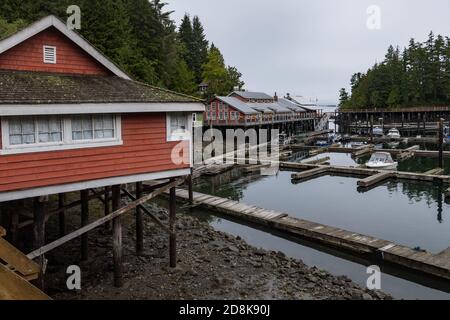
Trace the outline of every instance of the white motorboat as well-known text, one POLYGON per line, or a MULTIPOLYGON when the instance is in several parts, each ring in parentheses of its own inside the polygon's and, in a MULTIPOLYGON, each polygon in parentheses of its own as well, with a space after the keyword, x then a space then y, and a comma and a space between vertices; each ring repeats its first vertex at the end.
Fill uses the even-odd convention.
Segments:
POLYGON ((372 132, 374 136, 383 136, 384 134, 383 129, 379 127, 374 127, 372 132))
POLYGON ((395 128, 391 129, 390 129, 387 135, 388 138, 395 139, 400 139, 401 137, 399 130, 395 128))
POLYGON ((376 152, 371 156, 370 160, 366 163, 366 167, 368 168, 375 169, 396 169, 398 165, 398 162, 394 162, 390 153, 384 152, 376 152))

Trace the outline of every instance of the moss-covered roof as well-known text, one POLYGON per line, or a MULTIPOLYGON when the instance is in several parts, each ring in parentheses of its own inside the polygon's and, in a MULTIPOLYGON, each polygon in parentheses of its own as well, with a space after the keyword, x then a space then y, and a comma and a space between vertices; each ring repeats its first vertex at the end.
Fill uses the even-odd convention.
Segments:
POLYGON ((54 74, 35 72, 27 72, 4 70, 0 70, 0 104, 54 104, 87 103, 171 103, 169 102, 179 103, 202 102, 199 99, 160 88, 148 85, 138 82, 124 79, 114 76, 98 76, 54 74))

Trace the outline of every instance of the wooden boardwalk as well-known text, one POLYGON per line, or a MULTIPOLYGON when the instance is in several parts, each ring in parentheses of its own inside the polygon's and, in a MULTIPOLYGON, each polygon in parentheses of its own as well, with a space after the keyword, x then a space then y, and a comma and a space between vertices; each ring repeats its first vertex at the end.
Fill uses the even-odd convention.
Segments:
MULTIPOLYGON (((408 247, 396 244, 392 242, 321 224, 292 217, 285 213, 261 208, 230 200, 205 194, 194 192, 194 202, 198 205, 227 216, 265 226, 273 229, 279 231, 316 241, 338 248, 345 249, 357 254, 367 254, 377 256, 388 262, 445 279, 450 280, 450 259, 445 255, 434 255, 430 253, 416 251, 408 247)), ((181 189, 177 189, 177 196, 184 200, 188 200, 189 196, 187 190, 181 189)))

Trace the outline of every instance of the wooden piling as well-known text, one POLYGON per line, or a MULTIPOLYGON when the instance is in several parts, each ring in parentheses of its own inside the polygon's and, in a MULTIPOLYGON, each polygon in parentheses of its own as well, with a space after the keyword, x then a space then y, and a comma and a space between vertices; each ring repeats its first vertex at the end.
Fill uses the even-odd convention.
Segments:
MULTIPOLYGON (((135 210, 136 236, 136 254, 138 255, 142 255, 144 246, 143 243, 143 214, 142 210, 140 206, 137 206, 135 210)), ((142 182, 137 182, 135 186, 136 198, 136 199, 140 199, 143 195, 143 189, 142 182)))
MULTIPOLYGON (((109 187, 105 187, 105 195, 104 200, 105 198, 104 207, 104 215, 107 216, 110 214, 110 204, 111 196, 110 198, 111 188, 109 187)), ((106 231, 112 230, 111 229, 111 224, 109 221, 104 224, 104 227, 106 231)))
POLYGON ((60 193, 58 196, 58 208, 60 211, 58 212, 59 222, 59 236, 62 237, 64 236, 66 232, 65 213, 65 209, 63 209, 65 206, 65 198, 66 198, 64 193, 60 193))
MULTIPOLYGON (((39 249, 45 245, 45 221, 46 211, 45 203, 47 199, 46 197, 34 197, 33 220, 33 236, 34 234, 33 243, 33 249, 39 249)), ((44 264, 45 258, 43 254, 37 258, 37 261, 36 261, 40 268, 39 276, 36 282, 37 287, 43 290, 45 286, 44 281, 44 264)))
MULTIPOLYGON (((170 234, 169 238, 170 262, 170 266, 171 268, 175 268, 177 263, 176 248, 176 233, 175 229, 176 219, 176 187, 171 187, 169 194, 170 192, 169 202, 170 200, 169 209, 169 222, 170 234)), ((175 181, 171 178, 171 182, 175 181)))
MULTIPOLYGON (((81 210, 81 227, 82 227, 86 226, 89 222, 89 191, 87 190, 82 190, 81 192, 80 190, 81 210)), ((81 260, 85 262, 88 258, 88 233, 86 233, 81 236, 81 260)))
POLYGON ((193 204, 193 172, 193 168, 191 168, 191 173, 188 177, 187 179, 188 185, 189 198, 189 202, 192 206, 193 204))
POLYGON ((439 149, 439 168, 444 168, 443 148, 444 132, 444 126, 443 121, 445 120, 441 118, 439 122, 439 133, 438 137, 439 149))
MULTIPOLYGON (((113 243, 113 251, 114 273, 114 287, 123 287, 123 277, 122 254, 122 233, 121 216, 113 218, 113 233, 112 237, 113 243)), ((116 185, 112 187, 112 212, 119 210, 121 196, 120 185, 116 185)))

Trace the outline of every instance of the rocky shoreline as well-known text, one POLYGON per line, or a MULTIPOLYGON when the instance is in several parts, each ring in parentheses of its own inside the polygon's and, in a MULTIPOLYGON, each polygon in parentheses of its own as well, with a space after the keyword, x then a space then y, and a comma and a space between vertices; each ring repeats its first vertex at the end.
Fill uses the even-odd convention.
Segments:
MULTIPOLYGON (((178 214, 177 219, 178 266, 174 269, 168 268, 168 235, 145 216, 145 252, 141 257, 135 254, 133 214, 128 214, 124 219, 123 243, 124 263, 124 287, 119 289, 112 286, 112 256, 110 232, 101 227, 89 234, 89 260, 79 264, 79 239, 71 242, 49 254, 47 258, 49 262, 46 275, 47 291, 54 299, 223 299, 252 299, 315 300, 327 299, 340 300, 344 299, 367 300, 392 299, 389 295, 383 293, 362 288, 344 276, 336 277, 323 270, 306 266, 303 262, 286 257, 282 252, 267 251, 250 246, 242 239, 215 230, 207 223, 187 214, 178 214), (82 273, 82 289, 78 291, 67 291, 66 286, 66 267, 72 264, 80 265, 82 273)), ((148 208, 163 220, 165 209, 154 204, 147 204, 148 208)), ((91 205, 91 210, 101 215, 101 205, 94 201, 91 205)), ((78 222, 79 214, 71 214, 67 216, 75 226, 78 222)), ((49 229, 56 222, 49 221, 49 229)))

